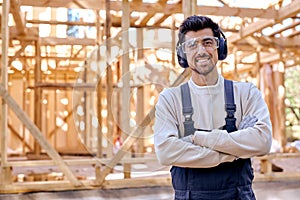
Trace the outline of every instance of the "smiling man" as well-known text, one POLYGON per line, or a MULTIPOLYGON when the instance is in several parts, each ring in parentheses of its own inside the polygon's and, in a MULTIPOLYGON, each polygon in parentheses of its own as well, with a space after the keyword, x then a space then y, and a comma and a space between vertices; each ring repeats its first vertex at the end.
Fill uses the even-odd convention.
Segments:
POLYGON ((171 165, 172 184, 175 192, 175 199, 191 199, 204 200, 230 199, 254 200, 255 196, 252 189, 253 173, 251 158, 255 156, 267 154, 270 150, 272 138, 271 131, 271 124, 268 109, 259 90, 251 83, 236 82, 227 80, 218 72, 216 64, 227 57, 227 46, 226 39, 219 26, 209 18, 204 16, 191 16, 184 20, 179 29, 179 38, 177 46, 177 53, 179 64, 185 68, 189 67, 193 72, 189 81, 177 87, 165 89, 159 96, 156 106, 156 115, 154 129, 154 139, 155 149, 159 162, 164 165, 171 165))

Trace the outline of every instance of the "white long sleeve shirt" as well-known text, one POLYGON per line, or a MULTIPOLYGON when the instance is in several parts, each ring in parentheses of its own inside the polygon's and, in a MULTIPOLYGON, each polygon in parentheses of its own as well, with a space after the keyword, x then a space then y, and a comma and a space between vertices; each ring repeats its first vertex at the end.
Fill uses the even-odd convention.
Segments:
POLYGON ((259 90, 251 83, 237 82, 233 82, 236 110, 235 114, 237 127, 245 115, 255 116, 259 119, 254 126, 249 128, 229 133, 225 130, 218 129, 225 125, 225 121, 226 113, 225 108, 224 85, 224 79, 220 74, 217 84, 212 86, 197 86, 191 79, 188 81, 194 113, 192 117, 195 129, 212 130, 211 132, 201 131, 195 131, 194 144, 178 139, 184 135, 182 106, 180 86, 176 87, 165 89, 160 93, 156 107, 154 130, 154 142, 156 154, 160 163, 164 165, 171 165, 183 167, 200 168, 206 168, 216 166, 223 162, 230 162, 238 158, 247 158, 267 154, 270 150, 272 139, 272 128, 268 109, 259 90))

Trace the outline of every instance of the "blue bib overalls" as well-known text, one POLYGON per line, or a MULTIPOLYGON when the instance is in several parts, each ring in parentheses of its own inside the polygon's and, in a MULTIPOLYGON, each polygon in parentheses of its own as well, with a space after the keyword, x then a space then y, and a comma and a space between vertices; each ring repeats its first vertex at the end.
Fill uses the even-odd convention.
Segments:
MULTIPOLYGON (((255 196, 252 189, 253 171, 250 158, 246 159, 238 159, 232 162, 222 163, 215 167, 209 168, 187 168, 172 166, 171 170, 172 184, 175 191, 175 200, 250 200, 255 200, 255 196)), ((231 81, 225 80, 225 100, 226 104, 225 106, 227 114, 225 119, 226 123, 224 127, 229 133, 237 130, 235 124, 234 112, 236 110, 234 102, 232 83, 231 81)), ((191 117, 192 113, 192 109, 190 101, 190 97, 188 85, 184 84, 182 87, 182 96, 188 100, 183 100, 183 113, 186 119, 184 123, 185 132, 185 136, 194 133, 195 129, 191 117)))

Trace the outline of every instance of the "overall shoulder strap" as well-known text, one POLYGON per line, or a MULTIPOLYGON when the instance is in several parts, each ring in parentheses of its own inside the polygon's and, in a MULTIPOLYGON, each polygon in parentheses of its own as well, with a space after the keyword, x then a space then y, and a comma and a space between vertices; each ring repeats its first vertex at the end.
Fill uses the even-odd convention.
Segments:
POLYGON ((182 112, 184 116, 185 120, 183 123, 184 125, 184 136, 187 136, 191 134, 194 134, 195 131, 194 126, 194 122, 192 119, 193 111, 193 107, 192 107, 190 91, 188 84, 188 82, 185 83, 180 86, 181 90, 182 109, 182 112))
POLYGON ((232 132, 237 130, 235 123, 236 123, 236 119, 234 116, 234 115, 236 111, 236 105, 234 99, 233 82, 230 80, 228 80, 224 79, 225 95, 225 109, 227 113, 227 115, 225 119, 226 124, 224 128, 225 130, 226 128, 227 132, 232 132))

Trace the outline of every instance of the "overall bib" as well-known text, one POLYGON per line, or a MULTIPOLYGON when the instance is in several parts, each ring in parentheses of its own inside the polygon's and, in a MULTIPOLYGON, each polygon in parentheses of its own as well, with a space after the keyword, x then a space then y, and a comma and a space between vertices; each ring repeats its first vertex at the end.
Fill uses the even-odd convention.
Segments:
MULTIPOLYGON (((175 191, 175 200, 255 200, 255 196, 252 189, 253 171, 250 158, 246 159, 238 159, 232 162, 222 163, 215 167, 209 168, 187 168, 172 166, 171 170, 172 181, 172 185, 175 191)), ((225 100, 226 104, 225 107, 227 114, 226 119, 225 117, 226 124, 223 128, 229 133, 237 130, 235 124, 235 119, 234 114, 236 110, 233 93, 232 81, 225 80, 225 100)), ((181 86, 182 99, 183 103, 183 113, 185 117, 184 127, 185 131, 185 136, 193 134, 196 129, 194 129, 194 123, 192 120, 193 109, 191 105, 190 93, 187 83, 181 86)))

